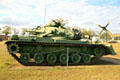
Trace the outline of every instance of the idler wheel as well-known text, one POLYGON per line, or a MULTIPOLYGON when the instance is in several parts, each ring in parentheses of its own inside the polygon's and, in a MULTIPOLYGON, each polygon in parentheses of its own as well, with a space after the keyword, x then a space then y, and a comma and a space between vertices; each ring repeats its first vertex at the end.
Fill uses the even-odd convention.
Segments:
POLYGON ((55 64, 57 60, 57 58, 55 54, 48 54, 47 57, 47 62, 50 64, 55 64))
POLYGON ((26 53, 22 54, 21 53, 20 59, 21 63, 26 64, 29 62, 30 58, 29 54, 24 54, 26 53))
MULTIPOLYGON (((67 60, 68 58, 69 59, 67 55, 68 54, 60 54, 60 58, 59 56, 60 62, 62 64, 67 64, 67 60)), ((70 60, 68 60, 68 61, 69 61, 70 60)))
POLYGON ((14 54, 18 52, 19 50, 19 46, 18 45, 14 43, 15 44, 12 44, 8 45, 8 49, 10 53, 14 53, 14 54))
POLYGON ((35 62, 35 63, 40 64, 44 61, 44 56, 41 54, 35 54, 34 58, 35 62))
POLYGON ((104 52, 103 48, 102 47, 98 47, 94 49, 94 54, 97 58, 97 56, 101 56, 104 52))
POLYGON ((81 59, 81 56, 78 54, 72 54, 71 59, 71 61, 75 64, 79 63, 81 59))
POLYGON ((87 64, 91 62, 91 58, 90 55, 86 55, 88 54, 84 55, 83 56, 82 58, 84 63, 87 64))

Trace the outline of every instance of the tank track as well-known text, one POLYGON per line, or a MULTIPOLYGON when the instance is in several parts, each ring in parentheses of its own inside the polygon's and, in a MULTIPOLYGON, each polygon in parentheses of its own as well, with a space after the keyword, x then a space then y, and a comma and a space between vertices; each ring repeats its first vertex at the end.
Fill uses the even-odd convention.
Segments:
MULTIPOLYGON (((79 44, 65 43, 55 43, 41 42, 33 42, 19 41, 11 41, 6 44, 14 43, 20 45, 35 45, 40 46, 38 45, 45 46, 60 46, 69 47, 67 48, 72 47, 79 47, 83 46, 88 47, 101 47, 103 49, 103 53, 100 55, 92 58, 90 63, 89 63, 86 65, 92 64, 93 64, 99 60, 105 53, 105 47, 103 45, 97 44, 79 44)), ((34 63, 36 62, 28 62, 27 64, 23 64, 20 60, 20 59, 16 54, 10 53, 11 56, 15 58, 14 59, 20 63, 21 64, 27 66, 37 66, 41 65, 39 66, 45 65, 49 65, 49 64, 45 62, 46 63, 38 64, 34 63)), ((68 63, 68 65, 85 65, 87 64, 85 63, 80 63, 76 64, 72 63, 68 63)), ((62 65, 60 63, 56 63, 53 65, 62 65)))

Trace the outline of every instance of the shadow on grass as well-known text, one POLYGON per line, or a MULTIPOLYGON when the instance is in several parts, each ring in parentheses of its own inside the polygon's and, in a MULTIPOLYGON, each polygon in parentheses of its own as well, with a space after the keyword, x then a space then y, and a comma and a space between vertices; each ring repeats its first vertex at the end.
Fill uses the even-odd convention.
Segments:
MULTIPOLYGON (((88 64, 91 65, 120 65, 120 59, 118 59, 107 57, 102 57, 100 60, 93 64, 88 64)), ((36 64, 32 62, 30 63, 29 63, 23 66, 65 66, 67 65, 62 65, 58 64, 54 65, 48 65, 47 63, 43 64, 36 64)), ((83 66, 85 64, 76 64, 78 65, 74 64, 68 64, 68 66, 83 66)))
POLYGON ((103 57, 98 61, 97 61, 95 65, 120 65, 120 59, 113 58, 107 57, 103 57))

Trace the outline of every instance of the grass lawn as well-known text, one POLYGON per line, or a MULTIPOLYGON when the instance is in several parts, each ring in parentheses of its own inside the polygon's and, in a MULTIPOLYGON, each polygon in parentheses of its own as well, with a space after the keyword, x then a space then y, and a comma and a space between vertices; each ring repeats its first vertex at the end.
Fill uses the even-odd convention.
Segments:
MULTIPOLYGON (((76 66, 67 66, 69 67, 61 66, 51 66, 53 67, 45 66, 23 66, 21 65, 12 58, 9 54, 6 49, 6 45, 5 47, 4 42, 0 42, 0 80, 120 80, 120 65, 112 65, 114 64, 108 65, 91 65, 87 66, 89 65, 83 66, 84 65, 76 66)), ((115 56, 106 56, 108 57, 117 58, 115 59, 120 59, 120 43, 116 43, 118 44, 113 44, 113 46, 115 50, 117 53, 117 55, 115 56)))

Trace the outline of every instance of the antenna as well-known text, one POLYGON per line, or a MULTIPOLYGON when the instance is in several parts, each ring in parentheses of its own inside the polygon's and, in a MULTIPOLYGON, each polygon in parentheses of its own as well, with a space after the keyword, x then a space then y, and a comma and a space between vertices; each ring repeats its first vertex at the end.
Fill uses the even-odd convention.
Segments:
POLYGON ((44 24, 45 26, 46 18, 46 0, 44 0, 44 6, 45 4, 44 13, 44 24))

